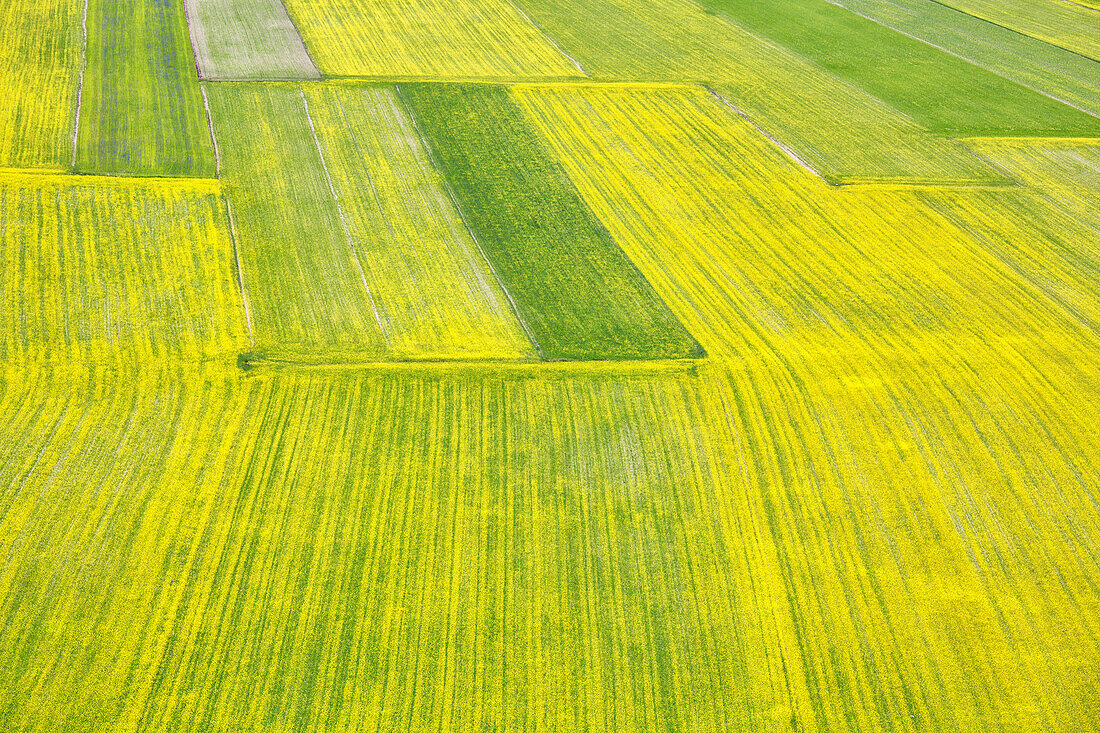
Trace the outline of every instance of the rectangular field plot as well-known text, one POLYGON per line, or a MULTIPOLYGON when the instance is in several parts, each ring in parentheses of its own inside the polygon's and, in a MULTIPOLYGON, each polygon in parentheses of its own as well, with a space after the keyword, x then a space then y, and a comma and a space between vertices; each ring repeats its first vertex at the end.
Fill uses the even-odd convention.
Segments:
POLYGON ((204 79, 314 79, 320 76, 309 55, 281 0, 184 0, 193 48, 200 75, 204 79))
POLYGON ((66 169, 71 165, 76 107, 82 60, 82 4, 68 0, 19 0, 0 4, 0 167, 66 169))
POLYGON ((215 156, 189 39, 183 0, 89 0, 88 25, 88 62, 82 96, 77 145, 76 168, 78 172, 125 175, 214 177, 216 170, 215 156))
POLYGON ((80 177, 0 174, 0 359, 10 362, 21 360, 142 361, 223 356, 249 347, 249 340, 224 209, 217 187, 207 183, 197 184, 80 177))
POLYGON ((209 88, 247 291, 254 315, 259 353, 273 358, 316 362, 367 361, 382 359, 518 359, 534 357, 534 349, 502 289, 447 194, 443 178, 435 171, 409 117, 392 90, 355 86, 216 85, 209 88))
MULTIPOLYGON (((919 198, 969 234, 999 260, 1100 336, 1100 229, 1090 227, 1090 221, 1066 213, 1049 198, 1030 191, 929 191, 920 192, 919 198)), ((1095 213, 1097 203, 1090 208, 1095 213)))
POLYGON ((1071 104, 1096 116, 1100 116, 1100 63, 1061 48, 981 19, 932 0, 838 0, 841 6, 964 58, 999 75, 1071 104))
POLYGON ((214 84, 207 87, 222 163, 222 173, 241 262, 242 273, 259 351, 310 360, 343 360, 353 354, 378 358, 386 349, 370 291, 332 194, 305 109, 302 91, 295 85, 252 85, 214 84))
POLYGON ((595 78, 610 80, 707 82, 716 88, 730 103, 827 179, 842 182, 888 179, 939 181, 990 181, 997 175, 956 143, 931 134, 877 98, 779 46, 763 40, 687 0, 596 0, 580 3, 569 0, 520 0, 518 4, 595 78))
POLYGON ((409 85, 401 88, 473 232, 502 281, 543 354, 547 359, 617 359, 684 358, 700 356, 701 350, 581 200, 562 168, 553 160, 503 87, 453 84, 409 85))
POLYGON ((1037 348, 1067 349, 1087 336, 1081 322, 908 191, 828 188, 785 158, 761 136, 699 89, 647 91, 530 86, 516 87, 516 95, 570 175, 584 199, 665 300, 710 353, 734 359, 751 352, 794 354, 847 349, 924 352, 971 341, 1032 339, 1037 348))
POLYGON ((507 0, 286 0, 286 5, 319 69, 327 76, 453 78, 484 77, 517 77, 522 78, 582 76, 580 70, 507 0))
MULTIPOLYGON (((702 0, 705 7, 733 19, 760 36, 771 39, 881 99, 930 130, 944 133, 1100 135, 1100 120, 929 45, 823 0, 771 0, 765 4, 754 0, 702 0)), ((1093 30, 1100 35, 1100 18, 1096 18, 1093 30)), ((1052 3, 1065 4, 1062 0, 1047 0, 1052 3)))

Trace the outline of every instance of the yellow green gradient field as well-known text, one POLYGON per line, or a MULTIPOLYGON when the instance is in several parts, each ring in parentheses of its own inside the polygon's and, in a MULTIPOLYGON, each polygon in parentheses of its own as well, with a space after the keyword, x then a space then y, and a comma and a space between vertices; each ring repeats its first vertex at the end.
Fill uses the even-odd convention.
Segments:
POLYGON ((1019 22, 953 42, 975 60, 927 43, 921 88, 942 90, 944 119, 983 107, 971 83, 998 73, 988 125, 931 126, 906 112, 933 104, 906 91, 907 56, 875 69, 844 67, 846 49, 887 52, 948 32, 913 19, 956 17, 953 32, 986 22, 988 3, 963 0, 910 16, 905 36, 852 11, 787 0, 830 20, 811 29, 742 26, 734 1, 405 0, 128 0, 115 6, 91 0, 90 10, 18 1, 0 16, 0 480, 0 731, 158 732, 785 733, 1086 733, 1100 726, 1100 138, 1099 103, 1062 104, 1052 88, 1087 97, 1094 62, 1082 56, 1043 83, 1030 83, 1082 41, 1062 18, 1096 10, 1002 5, 1019 22), (803 54, 813 36, 832 45, 803 54))

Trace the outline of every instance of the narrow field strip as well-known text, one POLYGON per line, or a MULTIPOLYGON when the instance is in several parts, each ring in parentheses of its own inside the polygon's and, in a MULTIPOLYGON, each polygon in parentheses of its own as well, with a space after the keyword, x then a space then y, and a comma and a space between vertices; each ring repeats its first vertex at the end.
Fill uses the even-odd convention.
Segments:
POLYGON ((696 82, 709 84, 750 120, 792 150, 811 167, 831 181, 908 179, 989 182, 998 176, 954 141, 930 134, 912 120, 861 89, 789 51, 760 37, 688 0, 598 0, 578 4, 570 0, 517 0, 517 4, 579 61, 593 79, 696 82))
POLYGON ((315 79, 321 77, 281 0, 185 0, 191 40, 200 77, 204 79, 261 79, 278 80, 315 79))
POLYGON ((405 0, 399 3, 388 0, 286 0, 286 6, 319 69, 327 76, 417 77, 422 78, 466 76, 576 77, 584 74, 507 0, 405 0))
POLYGON ((553 161, 504 88, 479 85, 401 85, 400 90, 450 185, 473 233, 511 297, 544 356, 549 359, 611 359, 688 358, 703 355, 699 347, 583 203, 563 170, 553 161))
POLYGON ((1100 136, 1100 119, 1072 108, 925 43, 909 37, 824 0, 775 0, 764 5, 752 0, 701 0, 704 7, 742 24, 746 28, 785 47, 886 102, 929 130, 947 134, 1088 134, 1100 136))
POLYGON ((225 178, 256 339, 256 352, 246 359, 322 364, 387 360, 471 360, 536 358, 535 347, 527 336, 507 296, 448 195, 444 178, 434 169, 412 121, 392 88, 326 84, 303 87, 288 85, 214 85, 207 88, 217 127, 225 178), (263 158, 256 158, 256 145, 267 145, 263 158))
POLYGON ((829 345, 837 355, 967 348, 970 342, 1021 343, 1066 354, 1093 344, 1088 328, 911 192, 830 189, 784 157, 759 134, 700 89, 648 92, 515 86, 515 96, 570 175, 584 199, 681 320, 712 355, 737 359, 749 353, 795 354, 829 345))
POLYGON ((1071 51, 1096 61, 1100 61, 1100 36, 1096 9, 1061 0, 943 0, 944 4, 969 14, 1071 51))
POLYGON ((379 358, 385 351, 385 343, 362 272, 325 177, 322 161, 305 110, 301 90, 295 85, 213 84, 206 86, 222 163, 222 178, 231 208, 244 285, 248 294, 256 346, 260 353, 303 359, 379 358))
POLYGON ((449 197, 444 179, 434 168, 413 123, 392 88, 309 85, 304 90, 321 149, 333 181, 335 198, 348 223, 349 233, 371 289, 391 357, 409 359, 441 359, 533 358, 536 354, 503 289, 449 197))
POLYGON ((248 344, 224 207, 215 183, 107 179, 79 176, 0 176, 0 360, 10 364, 25 361, 73 361, 89 363, 197 360, 218 357, 229 359, 248 344))
POLYGON ((87 62, 81 98, 79 130, 74 165, 77 172, 98 174, 214 177, 217 166, 189 39, 183 0, 89 0, 87 62))
POLYGON ((68 169, 71 161, 73 133, 82 60, 82 4, 61 0, 19 0, 5 3, 0 9, 0 152, 0 167, 68 169))
POLYGON ((1001 76, 1063 101, 1096 116, 1100 116, 1100 63, 1063 49, 962 12, 934 0, 830 0, 838 5, 966 59, 1001 76))

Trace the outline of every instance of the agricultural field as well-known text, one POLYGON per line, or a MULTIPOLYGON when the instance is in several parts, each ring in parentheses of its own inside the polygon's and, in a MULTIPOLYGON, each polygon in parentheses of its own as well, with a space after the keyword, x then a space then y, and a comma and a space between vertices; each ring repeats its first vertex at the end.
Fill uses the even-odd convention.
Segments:
POLYGON ((492 0, 54 0, 0 7, 0 561, 0 731, 499 731, 856 733, 950 731, 1073 733, 1100 731, 1100 308, 1100 62, 1090 49, 1100 17, 1094 1, 875 0, 492 0))

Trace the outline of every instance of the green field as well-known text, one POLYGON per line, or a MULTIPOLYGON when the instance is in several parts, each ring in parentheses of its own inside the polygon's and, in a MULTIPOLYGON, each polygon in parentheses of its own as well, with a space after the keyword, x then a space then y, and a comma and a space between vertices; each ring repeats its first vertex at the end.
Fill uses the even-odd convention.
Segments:
POLYGON ((79 131, 74 161, 77 172, 116 175, 214 177, 215 157, 189 42, 183 0, 88 0, 87 31, 86 69, 80 103, 79 131))
POLYGON ((18 733, 346 732, 575 733, 1100 733, 1100 152, 1100 63, 1094 56, 1099 0, 774 0, 87 0, 13 0, 0 8, 0 694, 0 731, 18 733))
POLYGON ((777 42, 893 106, 928 129, 939 132, 990 135, 1083 135, 1100 136, 1100 119, 1074 109, 948 53, 823 0, 772 0, 765 4, 748 0, 704 0, 703 4, 713 12, 733 18, 749 30, 777 42))

